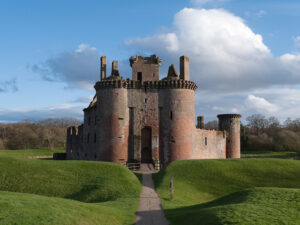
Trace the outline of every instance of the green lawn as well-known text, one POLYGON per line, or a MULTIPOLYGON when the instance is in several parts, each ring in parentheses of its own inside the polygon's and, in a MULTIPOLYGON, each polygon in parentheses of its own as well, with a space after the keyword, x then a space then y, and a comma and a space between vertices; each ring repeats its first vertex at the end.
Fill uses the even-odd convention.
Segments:
POLYGON ((162 205, 171 224, 243 224, 298 224, 279 221, 299 221, 300 215, 294 213, 299 211, 299 200, 300 176, 300 161, 296 160, 272 159, 229 159, 225 160, 190 160, 173 162, 163 170, 153 176, 155 181, 158 193, 162 200, 162 205), (169 190, 169 181, 171 176, 174 176, 174 199, 170 201, 169 190), (254 187, 269 187, 258 189, 254 187), (281 189, 272 188, 274 187, 280 187, 281 189), (278 196, 278 199, 271 197, 278 196), (274 220, 269 220, 270 216, 274 220))
MULTIPOLYGON (((40 217, 39 212, 43 215, 43 207, 47 206, 46 202, 50 199, 54 206, 56 201, 60 206, 61 213, 66 213, 71 217, 76 214, 76 208, 84 207, 82 212, 91 212, 91 218, 98 218, 97 209, 105 209, 102 214, 103 215, 107 212, 103 219, 96 223, 92 220, 88 223, 89 213, 81 213, 77 216, 83 221, 87 221, 78 224, 110 224, 104 221, 108 218, 113 217, 114 222, 112 224, 132 224, 135 220, 135 213, 138 206, 141 185, 137 177, 124 166, 112 163, 104 162, 80 161, 58 161, 42 159, 32 159, 31 156, 40 156, 53 154, 52 150, 12 150, 8 151, 0 151, 0 191, 4 191, 37 194, 35 195, 21 195, 20 201, 29 202, 31 197, 37 200, 31 202, 31 208, 37 211, 33 216, 36 220, 36 223, 26 220, 21 224, 39 224, 40 217), (74 211, 67 212, 70 204, 74 204, 74 211), (46 204, 39 206, 39 197, 46 204), (58 198, 43 198, 37 195, 52 197, 60 197, 58 198), (78 200, 72 201, 66 199, 78 200)), ((17 201, 18 197, 13 197, 14 193, 5 192, 5 194, 1 194, 0 203, 0 208, 8 204, 7 202, 10 197, 12 198, 11 206, 22 204, 17 201)), ((12 222, 17 218, 10 213, 9 206, 6 212, 12 222)), ((13 224, 15 223, 2 222, 0 215, 0 224, 13 224)), ((21 210, 19 213, 27 218, 21 208, 16 207, 21 210)), ((70 220, 66 220, 66 224, 75 224, 70 220)), ((50 221, 43 224, 58 224, 50 221)), ((49 209, 49 213, 55 213, 49 209)), ((10 221, 7 217, 5 221, 10 221)))

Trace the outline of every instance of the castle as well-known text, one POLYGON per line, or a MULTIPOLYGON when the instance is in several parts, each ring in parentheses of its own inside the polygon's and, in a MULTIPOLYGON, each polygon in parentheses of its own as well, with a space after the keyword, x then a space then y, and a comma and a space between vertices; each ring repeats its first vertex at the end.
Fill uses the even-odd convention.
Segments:
POLYGON ((189 59, 185 56, 180 56, 180 74, 179 76, 174 65, 169 66, 167 77, 159 80, 159 70, 162 60, 154 55, 149 57, 136 56, 129 59, 132 70, 132 79, 123 80, 118 71, 118 62, 113 60, 111 75, 106 77, 106 56, 101 56, 101 80, 95 83, 96 94, 89 106, 84 109, 84 123, 78 127, 69 127, 67 131, 67 159, 108 161, 123 164, 130 162, 153 163, 157 166, 165 164, 176 160, 193 159, 227 158, 240 158, 240 114, 226 114, 218 115, 219 123, 219 130, 210 130, 204 129, 204 117, 197 117, 197 126, 195 122, 194 93, 197 88, 196 84, 189 80, 189 59))

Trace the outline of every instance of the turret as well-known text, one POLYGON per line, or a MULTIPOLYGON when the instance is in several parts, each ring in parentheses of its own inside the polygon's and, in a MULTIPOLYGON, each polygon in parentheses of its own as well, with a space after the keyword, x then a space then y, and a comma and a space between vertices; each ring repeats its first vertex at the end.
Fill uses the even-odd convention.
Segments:
POLYGON ((226 158, 240 158, 240 121, 241 115, 239 114, 220 114, 219 116, 218 114, 219 122, 219 130, 224 130, 227 132, 226 141, 226 158))

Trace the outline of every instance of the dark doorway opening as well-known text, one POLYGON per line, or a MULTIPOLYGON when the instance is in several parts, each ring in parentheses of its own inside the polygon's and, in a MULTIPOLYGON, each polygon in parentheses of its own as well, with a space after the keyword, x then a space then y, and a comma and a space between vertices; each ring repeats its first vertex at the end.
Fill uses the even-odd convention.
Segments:
POLYGON ((141 132, 142 133, 141 154, 141 162, 144 163, 152 163, 152 142, 151 144, 152 134, 151 127, 144 127, 141 132))
POLYGON ((138 72, 137 75, 137 77, 138 81, 142 81, 142 72, 138 72))

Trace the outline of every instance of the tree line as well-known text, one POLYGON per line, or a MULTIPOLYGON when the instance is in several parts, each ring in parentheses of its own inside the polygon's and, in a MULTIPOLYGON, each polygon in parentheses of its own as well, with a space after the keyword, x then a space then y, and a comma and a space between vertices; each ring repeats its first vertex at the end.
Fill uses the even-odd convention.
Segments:
MULTIPOLYGON (((81 121, 73 118, 53 118, 39 121, 28 120, 22 122, 7 124, 0 124, 0 149, 22 149, 45 148, 53 149, 54 148, 65 148, 67 127, 70 126, 77 126, 81 124, 81 121)), ((241 145, 242 151, 296 151, 300 152, 300 118, 292 120, 293 119, 288 118, 281 124, 279 120, 275 117, 270 117, 268 118, 260 114, 254 114, 246 118, 246 123, 241 125, 241 145)), ((214 120, 206 123, 205 128, 208 129, 218 129, 218 121, 214 120)))
POLYGON ((300 152, 300 118, 292 120, 293 119, 288 118, 281 124, 279 120, 275 117, 271 117, 267 118, 263 115, 259 114, 254 114, 246 118, 247 124, 245 125, 241 124, 241 142, 242 150, 249 151, 264 151, 268 150, 275 151, 295 151, 300 152))
MULTIPOLYGON (((242 151, 296 151, 300 152, 300 118, 292 120, 293 119, 288 118, 282 123, 275 117, 268 117, 268 118, 261 114, 254 114, 246 118, 246 123, 241 123, 241 147, 242 151)), ((218 121, 214 120, 209 122, 205 124, 205 129, 218 129, 218 121)))
POLYGON ((82 123, 78 120, 73 118, 49 118, 51 119, 39 120, 41 121, 27 120, 22 122, 7 124, 0 124, 0 149, 23 149, 46 148, 52 149, 55 148, 65 148, 67 127, 70 126, 76 126, 82 123))

